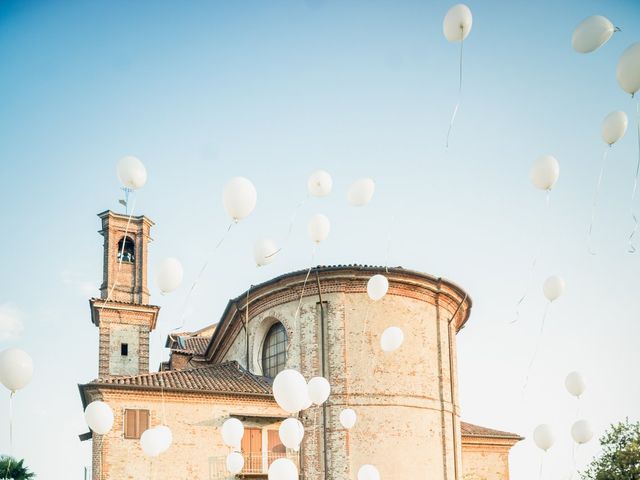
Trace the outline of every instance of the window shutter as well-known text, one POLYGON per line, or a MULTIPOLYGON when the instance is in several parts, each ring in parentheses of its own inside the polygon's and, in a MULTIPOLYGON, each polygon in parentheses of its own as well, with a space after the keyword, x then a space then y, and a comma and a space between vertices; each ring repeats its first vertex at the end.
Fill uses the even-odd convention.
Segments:
POLYGON ((138 437, 139 439, 143 432, 149 428, 149 411, 147 410, 138 410, 139 414, 138 433, 138 437))
POLYGON ((124 433, 125 438, 135 438, 136 430, 136 410, 125 410, 124 433))

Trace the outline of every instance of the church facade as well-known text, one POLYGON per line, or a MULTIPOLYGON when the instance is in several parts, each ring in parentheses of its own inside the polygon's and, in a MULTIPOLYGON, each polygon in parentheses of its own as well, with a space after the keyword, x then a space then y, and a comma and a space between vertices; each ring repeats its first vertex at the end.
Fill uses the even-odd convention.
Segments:
POLYGON ((80 439, 93 441, 93 480, 158 479, 219 480, 233 478, 267 478, 268 465, 277 458, 288 457, 298 465, 301 480, 355 480, 359 466, 369 463, 377 466, 382 479, 503 480, 509 479, 508 454, 521 436, 461 422, 456 369, 456 335, 470 317, 472 303, 466 292, 450 281, 406 269, 359 266, 326 266, 285 274, 251 288, 228 303, 218 322, 195 332, 178 332, 165 340, 171 356, 157 372, 149 372, 149 334, 155 327, 160 307, 150 305, 147 284, 148 243, 153 222, 143 216, 132 218, 108 211, 100 214, 104 244, 104 275, 100 298, 90 299, 92 321, 99 331, 99 370, 97 379, 79 386, 83 406, 99 398, 111 406, 115 416, 114 428, 107 435, 83 434, 80 439), (321 375, 329 380, 332 390, 327 403, 304 410, 298 415, 306 430, 299 452, 284 448, 279 439, 278 426, 288 415, 273 401, 271 381, 284 368, 298 369, 307 379, 321 375), (230 450, 221 442, 220 425, 230 417, 240 418, 246 428, 241 447, 245 462, 242 473, 230 477, 224 462, 230 450), (166 424, 174 434, 170 450, 153 459, 145 457, 139 445, 140 434, 147 428, 166 424), (400 349, 387 354, 378 346, 381 332, 389 326, 401 327, 406 337, 400 349), (374 303, 366 294, 367 279, 380 272, 390 280, 388 294, 374 303), (357 414, 356 426, 346 431, 338 420, 343 408, 353 408, 357 414))

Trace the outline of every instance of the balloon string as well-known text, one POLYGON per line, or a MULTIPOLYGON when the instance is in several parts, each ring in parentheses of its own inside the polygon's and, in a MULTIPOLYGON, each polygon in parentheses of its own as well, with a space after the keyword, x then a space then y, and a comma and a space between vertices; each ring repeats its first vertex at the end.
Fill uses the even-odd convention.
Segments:
POLYGON ((549 216, 550 206, 550 190, 547 190, 545 201, 546 205, 546 209, 543 213, 543 218, 541 224, 540 236, 538 242, 538 246, 530 267, 527 281, 524 292, 516 304, 515 318, 509 323, 513 324, 519 321, 520 315, 520 308, 527 297, 533 280, 533 277, 538 260, 542 253, 543 244, 549 216))
POLYGON ((547 301, 541 323, 540 331, 538 337, 533 355, 528 366, 527 372, 524 383, 523 388, 523 395, 526 390, 533 365, 537 356, 541 343, 543 335, 545 323, 551 303, 547 301))
POLYGON ((9 399, 9 429, 10 451, 10 455, 13 455, 13 397, 15 393, 13 390, 10 394, 9 399))
POLYGON ((545 454, 543 452, 543 456, 542 454, 541 458, 539 472, 539 480, 543 479, 542 478, 543 467, 545 454))
POLYGON ((287 246, 292 233, 293 227, 298 214, 301 208, 305 205, 309 198, 309 194, 308 193, 304 200, 297 205, 290 219, 288 230, 287 234, 283 242, 281 247, 274 252, 264 257, 266 258, 270 258, 274 256, 284 249, 287 246))
POLYGON ((634 223, 634 227, 628 239, 628 253, 636 253, 636 248, 633 243, 634 237, 639 227, 639 223, 635 211, 634 205, 633 205, 637 189, 640 170, 640 100, 636 100, 636 119, 637 129, 638 151, 638 158, 636 166, 633 188, 631 198, 631 215, 634 223))
POLYGON ((602 160, 600 172, 598 178, 596 189, 592 205, 591 218, 588 233, 587 247, 589 254, 596 255, 591 246, 592 234, 596 213, 598 199, 601 188, 602 181, 606 163, 612 144, 611 143, 607 149, 604 152, 602 160))
POLYGON ((459 84, 458 99, 451 118, 447 134, 446 141, 446 149, 450 148, 449 147, 449 142, 450 136, 461 101, 462 94, 463 78, 463 47, 464 43, 463 32, 463 28, 461 25, 461 40, 460 45, 459 68, 459 84))
MULTIPOLYGON (((298 331, 298 316, 300 312, 304 295, 304 293, 313 265, 316 253, 317 245, 318 244, 314 243, 311 255, 311 264, 308 269, 303 284, 301 291, 300 296, 296 310, 294 316, 294 327, 295 331, 298 331)), ((291 341, 287 348, 288 349, 291 345, 291 341)))
MULTIPOLYGON (((133 202, 130 213, 128 217, 126 225, 122 242, 122 247, 119 255, 118 262, 118 266, 114 280, 114 282, 109 292, 105 301, 101 306, 100 310, 100 314, 111 299, 113 293, 118 283, 119 276, 121 269, 124 256, 124 251, 127 241, 126 241, 130 225, 133 215, 135 209, 136 201, 136 197, 134 196, 133 202)), ((127 197, 127 206, 128 204, 128 197, 129 191, 126 191, 127 197)))
POLYGON ((393 228, 395 217, 396 216, 392 215, 390 221, 389 230, 388 228, 387 236, 387 240, 385 260, 385 271, 388 275, 389 271, 389 262, 391 247, 391 240, 393 228))
POLYGON ((195 280, 191 286, 184 301, 181 314, 179 318, 179 326, 170 331, 173 332, 184 328, 186 321, 186 313, 189 302, 192 295, 212 259, 214 254, 223 243, 236 221, 232 221, 211 252, 201 268, 195 280))

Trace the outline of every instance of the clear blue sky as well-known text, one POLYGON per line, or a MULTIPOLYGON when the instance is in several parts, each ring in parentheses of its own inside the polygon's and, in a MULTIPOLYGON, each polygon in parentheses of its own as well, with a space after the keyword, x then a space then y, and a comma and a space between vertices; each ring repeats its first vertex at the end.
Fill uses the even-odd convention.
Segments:
MULTIPOLYGON (((318 211, 332 220, 331 236, 318 252, 319 263, 385 263, 387 237, 391 228, 390 263, 444 276, 462 285, 474 299, 472 318, 458 338, 462 416, 466 420, 531 436, 534 426, 545 421, 556 426, 559 439, 546 464, 550 479, 568 475, 572 467, 568 430, 576 409, 563 387, 564 376, 573 369, 583 370, 590 385, 580 408, 599 433, 613 420, 640 417, 640 385, 632 368, 640 364, 638 279, 640 256, 626 253, 632 181, 637 155, 633 101, 617 85, 614 68, 623 49, 640 38, 640 5, 634 0, 542 2, 469 1, 475 20, 465 48, 465 91, 448 153, 443 144, 457 93, 458 49, 443 38, 441 24, 450 2, 309 0, 224 2, 116 1, 3 1, 0 5, 0 206, 2 266, 0 278, 0 318, 20 318, 25 330, 17 340, 0 339, 0 348, 13 344, 31 352, 37 366, 34 381, 16 397, 15 450, 44 479, 80 478, 89 460, 88 442, 80 446, 76 435, 85 431, 76 384, 93 379, 97 372, 97 330, 91 325, 87 298, 96 291, 102 265, 97 211, 118 207, 119 189, 114 163, 123 155, 137 155, 147 166, 150 181, 138 196, 136 211, 156 220, 151 263, 171 254, 183 260, 188 285, 228 223, 220 201, 222 185, 235 174, 252 178, 258 190, 258 207, 252 216, 236 228, 215 257, 192 299, 187 328, 196 328, 217 320, 227 300, 260 280, 310 264, 305 218, 318 211), (293 208, 305 195, 306 177, 317 168, 327 169, 334 177, 334 193, 326 199, 310 201, 300 213, 288 249, 270 266, 258 271, 252 263, 252 242, 264 235, 283 241, 293 208), (598 256, 587 254, 586 235, 593 192, 604 147, 599 134, 604 115, 619 108, 630 114, 630 131, 612 150, 603 185, 594 238, 598 256), (604 14, 623 30, 594 54, 580 55, 571 50, 571 32, 586 15, 604 14), (532 161, 541 154, 555 154, 561 165, 561 177, 552 195, 548 231, 539 238, 545 196, 530 185, 528 174, 532 161), (536 340, 544 305, 539 285, 552 272, 566 277, 567 293, 554 304, 524 400, 520 389, 536 340), (368 175, 377 181, 376 197, 366 209, 348 208, 344 194, 351 180, 368 175), (542 251, 518 325, 508 325, 527 281, 531 259, 540 244, 542 251)), ((158 330, 153 336, 153 367, 158 366, 163 335, 176 324, 187 287, 170 296, 151 298, 163 308, 158 330)), ((539 453, 528 439, 512 450, 512 475, 519 480, 537 479, 539 453)), ((596 441, 578 450, 577 463, 582 466, 597 449, 596 441)), ((6 432, 7 407, 0 407, 1 432, 6 432)), ((0 452, 8 449, 8 435, 1 434, 0 452)))

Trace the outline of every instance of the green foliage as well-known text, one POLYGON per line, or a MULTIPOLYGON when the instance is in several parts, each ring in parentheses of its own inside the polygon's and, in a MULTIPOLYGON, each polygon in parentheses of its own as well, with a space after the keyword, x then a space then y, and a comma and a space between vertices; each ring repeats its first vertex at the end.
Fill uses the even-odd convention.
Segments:
POLYGON ((586 471, 581 474, 582 479, 587 480, 640 480, 640 422, 632 423, 627 420, 611 426, 599 440, 602 447, 602 454, 591 462, 586 471))
POLYGON ((24 460, 19 461, 9 456, 0 456, 0 479, 27 480, 35 479, 35 474, 29 471, 28 468, 23 465, 24 460))

